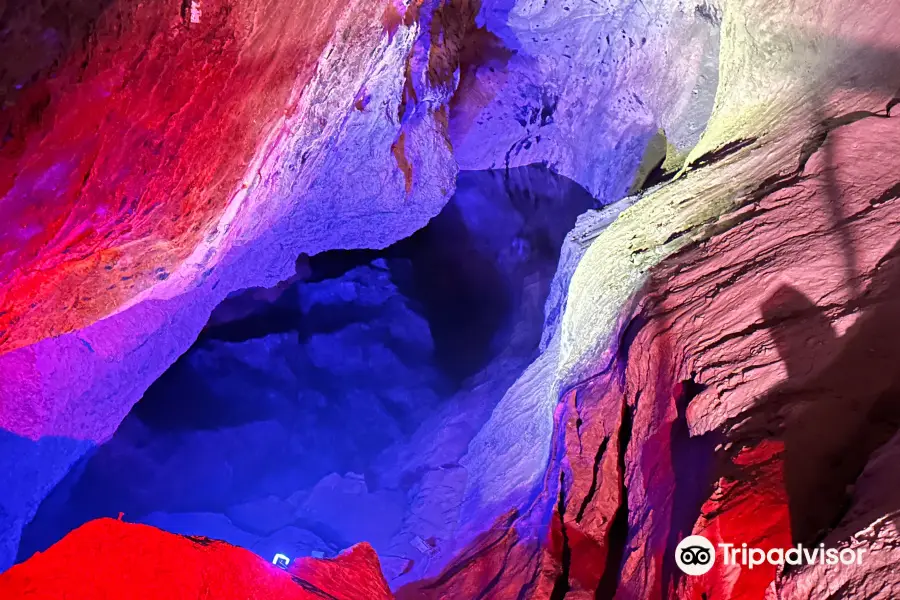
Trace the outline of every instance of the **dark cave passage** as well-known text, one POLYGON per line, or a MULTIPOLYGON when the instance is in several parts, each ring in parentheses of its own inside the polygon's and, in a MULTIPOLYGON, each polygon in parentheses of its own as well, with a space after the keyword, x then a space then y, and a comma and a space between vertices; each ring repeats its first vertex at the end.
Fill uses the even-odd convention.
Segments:
POLYGON ((110 440, 80 461, 44 502, 22 538, 19 560, 46 548, 86 520, 123 513, 125 520, 147 523, 178 533, 225 539, 270 559, 274 554, 331 556, 358 541, 369 541, 379 551, 387 579, 423 574, 433 548, 450 539, 465 517, 457 511, 467 478, 458 461, 507 389, 536 356, 544 319, 543 311, 563 241, 579 214, 594 206, 593 198, 578 186, 536 165, 508 172, 461 172, 455 197, 425 229, 383 251, 341 251, 298 260, 297 276, 275 288, 246 290, 231 296, 217 308, 197 342, 148 390, 110 440))

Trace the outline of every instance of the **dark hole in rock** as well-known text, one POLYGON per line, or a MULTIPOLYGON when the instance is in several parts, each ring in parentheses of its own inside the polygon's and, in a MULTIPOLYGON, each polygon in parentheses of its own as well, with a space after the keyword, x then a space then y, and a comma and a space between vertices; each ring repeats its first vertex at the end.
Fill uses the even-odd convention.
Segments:
POLYGON ((109 441, 81 460, 44 502, 23 535, 19 560, 45 548, 88 519, 124 513, 126 520, 149 523, 174 532, 222 539, 249 548, 270 560, 275 553, 297 556, 321 553, 329 556, 358 541, 368 541, 379 551, 387 579, 422 577, 436 548, 450 541, 465 515, 458 514, 467 479, 458 462, 507 389, 537 355, 543 323, 543 310, 564 238, 579 215, 595 203, 582 188, 538 165, 501 172, 461 172, 457 192, 443 212, 418 233, 382 251, 341 251, 298 260, 297 276, 275 288, 246 290, 231 296, 217 308, 199 339, 146 393, 109 441))

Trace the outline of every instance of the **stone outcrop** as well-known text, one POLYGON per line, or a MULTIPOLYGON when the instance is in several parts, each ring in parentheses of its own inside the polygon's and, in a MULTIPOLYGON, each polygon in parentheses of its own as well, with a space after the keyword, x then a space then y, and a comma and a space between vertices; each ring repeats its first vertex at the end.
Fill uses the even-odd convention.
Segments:
POLYGON ((129 524, 109 519, 102 519, 87 524, 74 531, 47 552, 0 575, 0 593, 5 597, 95 599, 104 598, 191 599, 205 597, 258 599, 275 598, 310 600, 339 597, 348 600, 388 600, 393 597, 382 576, 375 551, 365 544, 353 547, 335 559, 303 559, 290 563, 286 570, 265 561, 246 550, 207 538, 179 536, 142 525, 129 524))

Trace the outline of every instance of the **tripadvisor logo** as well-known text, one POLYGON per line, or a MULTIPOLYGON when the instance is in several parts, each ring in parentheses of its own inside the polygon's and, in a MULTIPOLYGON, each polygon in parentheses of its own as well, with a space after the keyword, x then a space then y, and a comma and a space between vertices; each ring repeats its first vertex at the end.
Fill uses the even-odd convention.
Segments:
MULTIPOLYGON (((866 549, 842 548, 825 548, 823 543, 816 547, 806 547, 801 544, 788 549, 772 548, 767 551, 760 548, 749 547, 745 543, 739 547, 729 543, 721 543, 717 545, 721 552, 722 564, 727 565, 741 565, 752 569, 763 564, 776 565, 799 565, 803 564, 838 565, 860 565, 866 549)), ((708 572, 716 562, 715 547, 707 538, 697 535, 692 535, 683 539, 675 549, 675 560, 679 568, 688 575, 702 575, 708 572)))
POLYGON ((692 535, 683 539, 676 548, 676 553, 675 558, 677 566, 685 573, 689 575, 702 575, 708 572, 712 567, 715 561, 715 549, 711 542, 705 537, 697 535, 692 535))

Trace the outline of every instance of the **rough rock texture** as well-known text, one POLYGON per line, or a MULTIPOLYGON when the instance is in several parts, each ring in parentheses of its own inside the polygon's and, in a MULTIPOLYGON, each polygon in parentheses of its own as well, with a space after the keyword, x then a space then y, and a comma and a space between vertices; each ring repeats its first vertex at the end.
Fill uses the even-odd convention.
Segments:
POLYGON ((607 360, 588 377, 565 390, 554 414, 553 454, 539 494, 476 541, 440 578, 399 591, 400 598, 474 597, 480 594, 496 597, 582 597, 639 597, 818 598, 840 593, 848 597, 893 597, 897 583, 888 566, 895 556, 897 507, 890 463, 899 427, 897 372, 897 248, 900 237, 898 178, 882 166, 900 151, 897 120, 883 111, 855 115, 816 140, 799 171, 758 187, 699 240, 691 242, 652 269, 629 316, 617 326, 607 360), (867 549, 870 556, 857 568, 814 566, 777 574, 772 567, 743 568, 717 565, 704 577, 686 578, 674 567, 673 550, 679 539, 694 532, 717 542, 746 543, 766 549, 802 543, 867 549))
POLYGON ((471 35, 463 50, 459 89, 452 102, 450 130, 455 152, 462 168, 497 168, 542 162, 584 186, 605 203, 620 199, 629 189, 648 142, 663 128, 677 152, 686 152, 695 145, 711 111, 716 88, 720 14, 714 3, 659 0, 626 3, 588 0, 485 0, 475 20, 479 35, 471 35))
POLYGON ((362 543, 331 560, 302 559, 289 565, 287 572, 245 550, 208 538, 173 535, 148 526, 129 524, 109 519, 102 519, 87 524, 74 531, 46 553, 42 553, 0 575, 0 594, 6 598, 76 599, 95 600, 123 598, 144 599, 180 599, 213 598, 241 600, 285 599, 314 600, 339 597, 343 600, 388 600, 393 597, 380 573, 378 560, 372 548, 362 543))
POLYGON ((836 8, 824 10, 817 30, 796 28, 804 9, 772 17, 772 6, 728 6, 723 15, 726 36, 717 106, 706 134, 676 181, 643 195, 611 223, 602 213, 583 219, 572 240, 589 246, 567 250, 558 282, 570 281, 567 298, 552 304, 563 312, 556 337, 552 317, 542 356, 508 392, 462 463, 479 475, 477 494, 500 499, 475 522, 495 521, 493 533, 465 538, 466 551, 439 578, 401 590, 400 597, 608 597, 761 597, 767 593, 803 598, 812 590, 890 596, 894 578, 884 577, 895 534, 880 523, 895 512, 890 493, 872 491, 873 453, 894 434, 892 304, 889 269, 899 233, 895 202, 899 181, 890 166, 897 152, 897 123, 889 116, 900 81, 893 49, 900 41, 884 22, 893 7, 873 3, 850 19, 836 8), (692 531, 716 540, 782 548, 799 539, 818 542, 831 529, 827 542, 839 546, 869 544, 883 555, 834 579, 815 567, 777 576, 772 568, 750 571, 717 567, 703 578, 683 579, 672 562, 674 544, 692 531), (865 512, 853 509, 852 487, 867 462, 865 512), (817 51, 798 51, 798 38, 817 51))
MULTIPOLYGON (((507 167, 537 162, 582 184, 609 208, 582 216, 567 242, 549 292, 540 356, 494 374, 488 366, 405 439, 386 446, 367 474, 328 473, 296 501, 307 512, 358 511, 359 498, 414 481, 403 516, 377 506, 396 536, 385 540, 386 569, 401 598, 895 598, 898 506, 893 465, 899 442, 897 243, 900 239, 897 106, 900 101, 900 8, 885 0, 775 3, 768 0, 705 2, 456 1, 372 7, 361 3, 312 27, 334 27, 316 68, 292 112, 251 153, 252 172, 240 167, 236 194, 220 200, 216 223, 182 247, 166 221, 154 250, 170 245, 165 271, 150 270, 141 287, 99 310, 92 297, 56 278, 46 306, 29 305, 35 278, 69 276, 60 258, 99 241, 89 234, 65 252, 72 229, 40 221, 51 237, 31 242, 26 197, 40 197, 53 179, 30 172, 29 154, 13 155, 1 214, 19 227, 8 243, 10 282, 21 273, 23 285, 4 284, 4 318, 14 323, 0 366, 11 382, 2 387, 3 469, 16 484, 2 499, 0 519, 7 554, 39 500, 88 446, 109 436, 140 393, 193 339, 215 303, 238 286, 270 284, 293 273, 295 256, 334 247, 383 244, 420 226, 450 192, 456 159, 465 168, 507 167), (798 542, 868 549, 868 560, 839 572, 816 565, 781 570, 717 565, 704 577, 683 577, 672 561, 675 544, 691 532, 714 540, 774 549, 798 542), (489 406, 479 401, 478 385, 499 381, 489 406)), ((269 493, 228 506, 228 523, 214 510, 181 523, 224 530, 238 520, 259 538, 290 528, 293 512, 269 493)), ((116 179, 82 171, 69 177, 82 187, 116 179)), ((205 21, 206 7, 177 21, 189 31, 205 21)), ((27 138, 28 110, 14 124, 12 139, 27 138)), ((321 542, 294 531, 286 538, 307 549, 321 542)), ((185 514, 152 513, 167 528, 185 514)), ((35 53, 39 71, 54 61, 35 53)), ((233 324, 243 306, 220 320, 233 324)), ((90 282, 114 276, 91 271, 90 282)))
MULTIPOLYGON (((654 66, 666 53, 662 20, 657 37, 613 36, 624 53, 605 54, 601 38, 617 23, 618 3, 603 8, 603 26, 592 30, 596 9, 572 11, 561 2, 513 7, 465 0, 403 4, 392 0, 300 5, 280 2, 235 4, 227 0, 191 3, 84 0, 76 4, 11 2, 3 6, 5 58, 3 69, 0 165, 0 213, 7 224, 0 246, 0 368, 8 376, 0 390, 3 455, 19 457, 1 470, 16 482, 0 507, 4 565, 10 561, 19 531, 41 499, 83 453, 109 437, 138 397, 193 341, 215 305, 235 289, 275 283, 291 276, 296 255, 341 247, 382 247, 420 228, 451 194, 456 170, 450 139, 465 166, 507 166, 543 160, 582 183, 604 201, 631 187, 647 141, 659 127, 642 103, 679 108, 712 55, 716 28, 686 7, 673 22, 673 40, 699 40, 669 79, 641 71, 637 79, 655 82, 644 98, 606 94, 637 65, 654 66), (550 153, 501 161, 509 135, 486 126, 502 97, 515 98, 528 80, 528 111, 512 120, 529 130, 559 121, 539 136, 550 153), (602 72, 600 88, 563 65, 573 31, 602 72), (592 113, 590 128, 581 127, 576 106, 581 96, 604 97, 623 110, 600 107, 592 113), (505 86, 478 120, 482 135, 469 136, 483 90, 505 86), (532 23, 554 30, 534 48, 521 44, 532 23), (494 60, 511 59, 513 76, 507 83, 492 79, 494 60), (612 141, 573 158, 573 148, 591 139, 612 141), (492 158, 467 158, 480 144, 492 158)), ((697 103, 701 123, 708 99, 697 103)))
MULTIPOLYGON (((722 151, 695 155, 680 179, 643 197, 611 224, 594 216, 599 229, 572 277, 560 332, 559 363, 530 368, 536 373, 557 367, 560 386, 553 387, 553 372, 527 384, 513 401, 501 403, 485 430, 494 463, 482 470, 496 482, 482 486, 511 496, 509 470, 534 474, 521 480, 519 497, 528 497, 533 481, 543 490, 471 547, 441 578, 400 591, 400 597, 599 597, 784 598, 893 596, 896 578, 886 572, 895 544, 893 488, 884 467, 897 421, 894 264, 898 239, 898 179, 891 167, 899 150, 897 120, 888 116, 900 79, 884 20, 891 7, 873 4, 854 18, 828 10, 813 40, 828 49, 828 56, 801 53, 788 46, 773 54, 774 65, 804 75, 772 92, 785 71, 761 70, 745 60, 763 55, 762 44, 785 41, 800 34, 753 7, 725 10, 726 24, 746 30, 730 40, 734 62, 724 62, 718 111, 701 146, 722 151), (801 568, 788 573, 717 566, 703 578, 684 578, 674 566, 672 552, 677 541, 694 531, 718 541, 782 548, 799 541, 872 548, 873 558, 857 568, 801 568), (524 455, 523 424, 534 424, 536 412, 554 423, 548 470, 534 469, 544 450, 524 455), (807 115, 777 113, 776 109, 801 100, 807 115), (552 404, 522 403, 549 386, 552 404), (746 141, 725 146, 724 132, 744 134, 746 141), (755 37, 760 19, 766 19, 766 38, 755 37), (765 135, 756 126, 760 116, 773 128, 765 135), (765 93, 769 104, 747 109, 765 93), (535 536, 535 521, 550 526, 535 536), (863 30, 870 46, 859 42, 863 30)), ((546 426, 533 435, 530 440, 546 439, 546 426)), ((553 354, 552 338, 541 361, 553 354)))
MULTIPOLYGON (((173 2, 151 7, 128 2, 96 7, 84 50, 74 48, 52 72, 52 79, 8 95, 6 117, 12 136, 4 146, 4 218, 13 225, 4 233, 4 352, 82 327, 131 305, 159 280, 173 280, 149 296, 163 299, 194 285, 200 273, 220 262, 228 247, 249 242, 287 213, 309 229, 291 244, 311 254, 334 246, 383 246, 423 225, 452 191, 453 164, 433 113, 441 108, 439 95, 410 118, 418 106, 402 96, 405 86, 416 88, 423 73, 405 72, 405 58, 413 59, 419 27, 410 22, 388 37, 381 19, 390 2, 330 3, 321 7, 297 3, 235 4, 207 1, 198 23, 187 19, 173 2), (379 181, 379 193, 348 193, 348 206, 338 206, 314 193, 329 183, 332 195, 348 191, 340 172, 347 170, 352 157, 357 181, 379 181), (359 202, 375 202, 383 212, 404 218, 375 217, 360 228, 359 202), (375 147, 369 156, 355 157, 347 136, 375 147), (399 168, 392 147, 398 138, 406 141, 399 168), (310 215, 326 211, 334 222, 328 227, 310 215), (413 166, 434 167, 427 182, 413 166), (29 203, 39 202, 43 210, 30 214, 29 203), (353 104, 361 92, 365 103, 353 104)), ((16 7, 9 7, 10 27, 16 27, 16 7)), ((62 18, 53 8, 38 19, 62 18)))
MULTIPOLYGON (((686 248, 652 271, 640 304, 619 335, 618 354, 600 380, 608 380, 599 404, 620 403, 631 433, 620 481, 627 491, 627 535, 618 540, 622 547, 643 549, 625 554, 617 584, 625 594, 654 596, 674 590, 691 597, 701 594, 759 598, 775 576, 770 567, 749 572, 718 566, 702 579, 680 580, 670 557, 677 540, 693 531, 722 542, 744 541, 765 547, 814 542, 839 522, 851 487, 874 450, 892 435, 893 374, 896 354, 888 340, 896 305, 891 288, 894 246, 900 237, 891 175, 884 178, 877 166, 896 153, 897 123, 873 116, 831 131, 823 147, 813 154, 798 177, 772 189, 760 189, 732 216, 729 230, 686 248), (619 386, 609 385, 608 378, 621 377, 619 386)), ((590 466, 593 456, 579 458, 569 444, 573 485, 564 492, 576 504, 589 494, 593 480, 578 476, 575 465, 590 466)), ((584 517, 600 523, 614 519, 613 505, 596 513, 592 505, 584 517)), ((580 444, 597 434, 582 426, 580 444)), ((596 540, 612 535, 586 527, 596 540)), ((609 460, 605 455, 598 459, 602 473, 609 460)), ((597 393, 579 386, 576 395, 597 393)))
POLYGON ((359 541, 369 541, 381 555, 386 575, 394 586, 439 570, 450 557, 455 533, 464 517, 458 509, 466 484, 466 472, 456 464, 503 394, 537 353, 546 300, 562 242, 578 213, 596 204, 581 188, 539 166, 500 172, 461 173, 454 198, 424 230, 382 252, 328 253, 299 263, 295 281, 270 289, 255 289, 235 294, 218 307, 194 347, 150 388, 110 441, 80 461, 46 499, 23 535, 19 560, 45 549, 86 520, 125 512, 126 518, 178 533, 213 537, 248 548, 268 559, 279 552, 298 557, 318 551, 328 556, 359 541))
POLYGON ((875 452, 854 485, 852 503, 837 527, 824 538, 828 547, 862 549, 866 551, 864 568, 834 570, 818 565, 783 575, 771 589, 775 598, 825 597, 837 595, 847 590, 859 597, 883 599, 894 598, 900 593, 900 585, 895 574, 900 540, 898 533, 898 511, 896 461, 897 455, 897 433, 889 442, 875 452))
POLYGON ((4 27, 17 33, 3 40, 13 51, 3 56, 30 58, 3 72, 3 143, 0 160, 0 213, 5 223, 0 252, 0 369, 8 376, 0 392, 1 454, 18 458, 0 471, 10 474, 0 509, 0 566, 9 564, 19 531, 45 493, 91 445, 107 440, 140 395, 193 341, 215 305, 234 289, 274 283, 291 275, 296 255, 340 247, 382 247, 424 226, 452 193, 455 168, 446 137, 447 83, 426 75, 431 32, 409 17, 387 30, 382 17, 396 8, 389 1, 313 4, 204 2, 198 13, 179 3, 86 2, 77 10, 51 3, 42 11, 18 1, 4 7, 4 27))

